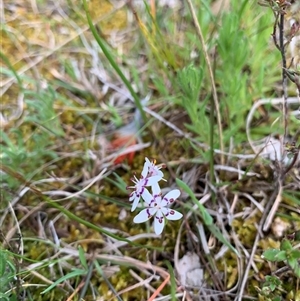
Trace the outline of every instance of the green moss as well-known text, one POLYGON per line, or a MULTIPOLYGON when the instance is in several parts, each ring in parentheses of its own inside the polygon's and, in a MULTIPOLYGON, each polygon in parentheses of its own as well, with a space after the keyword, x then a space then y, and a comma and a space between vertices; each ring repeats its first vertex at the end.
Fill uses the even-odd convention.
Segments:
POLYGON ((235 219, 232 224, 233 227, 238 235, 240 240, 243 244, 244 246, 251 247, 253 244, 256 234, 256 228, 255 224, 258 223, 259 219, 258 217, 252 217, 244 220, 242 219, 235 219))

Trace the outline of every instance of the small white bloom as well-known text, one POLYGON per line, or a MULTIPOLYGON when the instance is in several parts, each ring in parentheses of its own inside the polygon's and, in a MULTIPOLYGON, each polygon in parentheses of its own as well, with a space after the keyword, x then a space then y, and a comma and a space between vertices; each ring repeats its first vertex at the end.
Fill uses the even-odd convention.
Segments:
POLYGON ((159 186, 157 182, 152 185, 152 196, 147 189, 146 192, 142 196, 145 201, 148 205, 148 207, 142 210, 139 214, 134 217, 134 223, 140 223, 144 222, 148 220, 154 215, 154 230, 157 235, 161 234, 163 230, 165 222, 165 218, 169 220, 178 220, 182 218, 182 214, 168 207, 178 198, 180 194, 180 190, 176 189, 169 192, 162 199, 161 191, 159 186))
POLYGON ((147 158, 145 158, 145 161, 141 175, 141 178, 139 179, 135 176, 130 180, 136 185, 132 186, 128 186, 127 188, 134 189, 134 190, 129 196, 129 201, 134 203, 132 205, 131 211, 135 210, 140 200, 141 196, 146 195, 148 191, 145 187, 151 186, 156 183, 157 183, 163 178, 163 174, 160 170, 161 167, 159 167, 155 166, 155 161, 151 161, 147 158))
POLYGON ((156 160, 153 160, 151 161, 146 157, 143 171, 147 172, 147 175, 148 177, 153 176, 157 176, 157 175, 161 176, 162 180, 166 180, 164 179, 163 178, 163 173, 160 169, 164 166, 163 165, 159 166, 156 166, 156 160))

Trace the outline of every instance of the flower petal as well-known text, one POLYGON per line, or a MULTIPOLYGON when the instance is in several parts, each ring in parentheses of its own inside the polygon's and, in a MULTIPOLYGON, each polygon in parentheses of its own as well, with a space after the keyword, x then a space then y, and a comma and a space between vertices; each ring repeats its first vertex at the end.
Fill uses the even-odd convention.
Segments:
POLYGON ((134 192, 133 196, 135 197, 131 197, 130 196, 129 201, 133 201, 132 208, 131 207, 131 212, 133 212, 136 208, 140 200, 140 196, 139 196, 134 192))
POLYGON ((148 171, 148 175, 149 177, 152 176, 158 175, 162 177, 163 177, 163 173, 160 169, 163 167, 161 166, 159 167, 155 165, 156 163, 155 159, 154 161, 153 159, 152 162, 151 161, 149 167, 148 171))
POLYGON ((141 174, 143 178, 146 178, 148 176, 148 172, 151 165, 151 162, 150 161, 146 156, 145 161, 142 172, 141 174))
MULTIPOLYGON (((151 169, 150 170, 149 174, 153 176, 160 176, 162 179, 164 175, 163 172, 156 167, 155 167, 151 169)), ((165 180, 164 178, 163 180, 165 180)))
POLYGON ((152 208, 148 207, 148 208, 142 210, 139 214, 134 217, 134 223, 141 223, 146 221, 152 217, 152 216, 156 214, 157 210, 156 208, 152 208))
POLYGON ((136 197, 137 196, 135 191, 134 191, 130 193, 129 197, 129 201, 132 202, 133 202, 136 197))
POLYGON ((154 219, 154 230, 156 234, 156 235, 160 235, 162 233, 165 223, 164 216, 160 210, 158 210, 156 215, 154 219))
POLYGON ((152 193, 154 197, 159 195, 160 197, 161 193, 161 189, 158 183, 159 182, 156 182, 151 185, 152 193))
POLYGON ((181 193, 180 190, 176 189, 175 189, 173 190, 172 190, 165 195, 162 200, 161 205, 162 207, 166 207, 166 206, 171 204, 179 197, 181 193))
POLYGON ((151 218, 151 214, 149 217, 148 210, 149 209, 143 209, 139 214, 134 217, 133 222, 136 223, 142 223, 146 221, 150 218, 151 218))
POLYGON ((161 210, 165 217, 169 220, 177 220, 181 219, 183 215, 179 212, 175 210, 168 208, 165 207, 161 209, 161 210))
POLYGON ((142 193, 142 197, 147 204, 150 204, 153 199, 153 197, 150 193, 145 187, 142 193))
POLYGON ((148 207, 147 210, 147 212, 150 217, 154 216, 157 212, 157 208, 155 207, 148 207))
POLYGON ((147 184, 144 186, 151 186, 155 184, 156 182, 156 184, 163 178, 159 175, 155 175, 157 176, 152 176, 147 178, 147 184))

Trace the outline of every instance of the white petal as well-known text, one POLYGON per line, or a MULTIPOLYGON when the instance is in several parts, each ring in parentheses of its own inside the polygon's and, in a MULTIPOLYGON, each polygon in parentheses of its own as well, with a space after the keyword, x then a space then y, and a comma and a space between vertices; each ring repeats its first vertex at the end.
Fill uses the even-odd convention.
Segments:
POLYGON ((168 220, 177 220, 181 219, 183 215, 179 212, 175 210, 168 208, 165 207, 161 209, 161 210, 165 216, 168 220))
POLYGON ((158 211, 156 207, 150 207, 146 208, 148 209, 148 215, 152 216, 151 217, 155 215, 156 215, 157 211, 158 211))
POLYGON ((176 189, 174 190, 173 190, 167 193, 163 198, 161 204, 162 207, 164 207, 172 203, 179 197, 181 193, 180 190, 176 189))
POLYGON ((162 171, 158 169, 156 171, 156 175, 160 176, 162 179, 164 175, 162 171))
POLYGON ((140 200, 140 197, 137 197, 135 193, 135 198, 134 198, 131 210, 132 213, 136 208, 140 200))
POLYGON ((154 176, 158 175, 162 177, 163 177, 163 173, 160 169, 162 168, 160 167, 155 166, 155 164, 156 163, 152 162, 149 168, 148 175, 150 176, 154 176))
POLYGON ((148 178, 147 179, 147 184, 144 186, 151 186, 155 184, 159 184, 158 183, 162 178, 161 176, 157 175, 156 176, 152 176, 148 178))
POLYGON ((161 189, 158 183, 159 182, 154 182, 151 186, 153 196, 161 195, 161 189))
POLYGON ((136 197, 136 192, 135 191, 133 192, 129 195, 129 201, 132 202, 133 202, 136 197))
POLYGON ((179 197, 181 193, 179 189, 176 189, 172 190, 165 195, 165 197, 169 199, 172 198, 175 200, 179 197))
POLYGON ((148 214, 148 209, 143 209, 139 214, 134 217, 133 222, 136 223, 142 223, 148 220, 148 219, 152 216, 148 214))
POLYGON ((153 199, 153 197, 150 193, 145 187, 142 193, 142 197, 147 204, 151 204, 150 203, 153 199))
POLYGON ((149 168, 151 166, 151 162, 150 161, 146 156, 145 161, 142 172, 141 174, 143 178, 146 178, 148 174, 149 168))
POLYGON ((162 232, 164 227, 165 221, 164 222, 164 217, 160 210, 159 210, 156 215, 154 219, 154 230, 156 234, 156 235, 160 235, 162 232))

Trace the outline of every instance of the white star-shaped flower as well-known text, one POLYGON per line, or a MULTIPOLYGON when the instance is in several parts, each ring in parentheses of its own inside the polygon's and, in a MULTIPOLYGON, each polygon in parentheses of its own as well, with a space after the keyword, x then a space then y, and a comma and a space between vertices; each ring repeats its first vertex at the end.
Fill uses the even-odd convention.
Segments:
POLYGON ((148 176, 157 176, 157 175, 161 176, 162 180, 166 180, 164 179, 163 178, 163 173, 160 169, 165 165, 158 166, 154 165, 156 164, 156 160, 154 160, 150 161, 146 156, 145 160, 144 169, 147 169, 148 176))
POLYGON ((163 177, 163 174, 161 170, 160 172, 160 167, 155 166, 155 161, 151 162, 148 158, 145 158, 145 161, 141 175, 141 178, 139 179, 135 176, 130 180, 136 185, 132 186, 128 186, 127 189, 133 189, 129 196, 129 201, 134 203, 132 205, 131 211, 135 210, 142 196, 144 199, 144 195, 150 194, 146 188, 145 187, 151 186, 158 183, 163 177))
POLYGON ((157 235, 161 234, 163 230, 165 223, 165 218, 169 220, 179 220, 183 215, 175 210, 168 208, 180 195, 180 190, 176 189, 169 192, 162 199, 161 191, 159 186, 157 182, 152 185, 152 196, 146 188, 142 196, 144 200, 148 205, 148 207, 142 210, 139 214, 134 217, 134 223, 140 223, 144 222, 148 220, 154 215, 154 230, 157 235))

